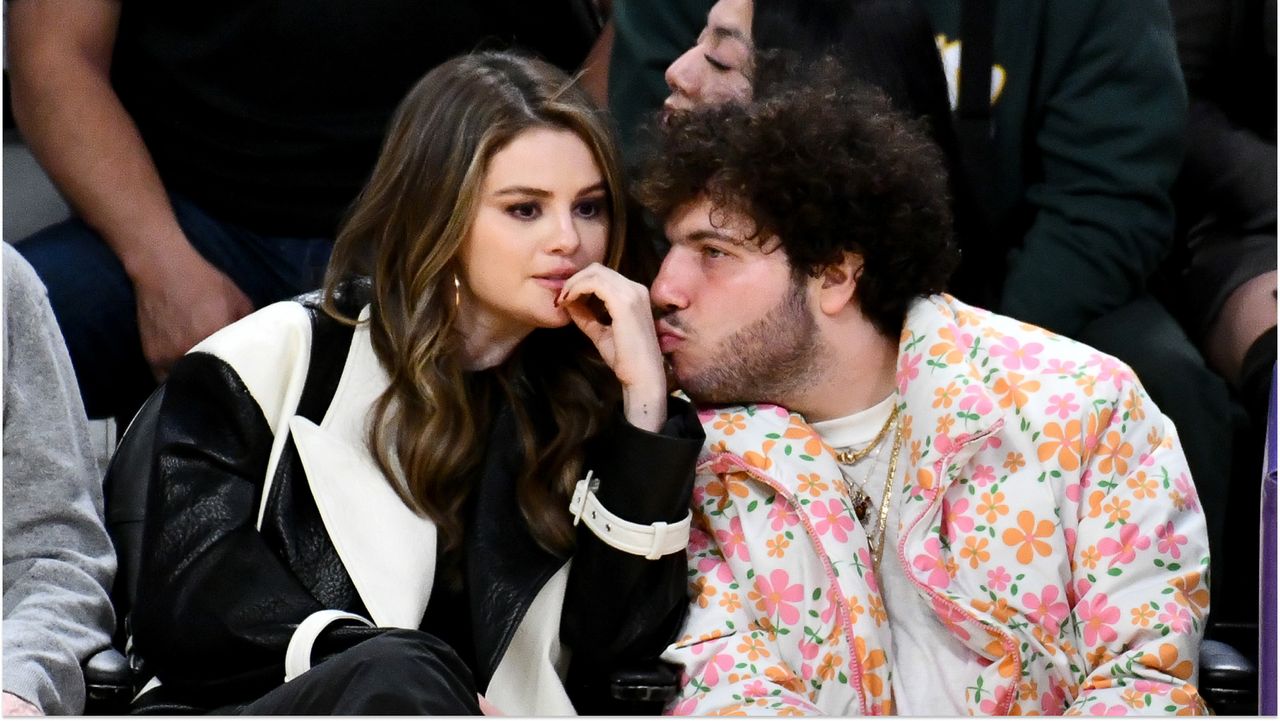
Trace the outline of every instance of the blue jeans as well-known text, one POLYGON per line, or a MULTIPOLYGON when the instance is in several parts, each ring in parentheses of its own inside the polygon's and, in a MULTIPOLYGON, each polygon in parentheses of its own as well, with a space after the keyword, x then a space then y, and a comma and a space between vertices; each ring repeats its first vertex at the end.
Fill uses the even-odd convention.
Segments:
MULTIPOLYGON (((94 230, 76 218, 47 227, 19 242, 16 246, 47 286, 51 303, 69 351, 89 418, 115 417, 125 425, 157 384, 142 353, 133 286, 117 256, 94 230)), ((179 195, 169 197, 179 224, 197 252, 232 279, 257 308, 320 287, 332 247, 332 238, 266 237, 216 219, 179 195)))

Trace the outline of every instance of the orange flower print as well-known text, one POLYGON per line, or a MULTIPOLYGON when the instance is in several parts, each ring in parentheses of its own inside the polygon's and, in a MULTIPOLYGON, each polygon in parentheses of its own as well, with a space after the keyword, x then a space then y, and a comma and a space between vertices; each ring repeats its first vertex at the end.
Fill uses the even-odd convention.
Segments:
POLYGON ((1146 416, 1143 406, 1143 400, 1136 390, 1131 388, 1129 391, 1123 404, 1123 409, 1129 413, 1130 420, 1137 421, 1143 420, 1146 416))
POLYGON ((818 668, 818 676, 824 680, 829 680, 833 679, 843 663, 843 659, 840 655, 832 653, 826 653, 818 668))
POLYGON ((849 597, 848 604, 849 618, 850 623, 856 623, 858 618, 866 611, 865 607, 861 605, 857 596, 856 595, 849 597))
POLYGON ((1170 694, 1171 701, 1179 707, 1175 715, 1181 716, 1186 715, 1201 715, 1205 713, 1205 705, 1196 688, 1190 684, 1184 684, 1183 686, 1173 689, 1170 694))
POLYGON ((1000 408, 1007 408, 1012 406, 1020 410, 1027 404, 1029 398, 1028 394, 1037 391, 1041 385, 1039 380, 1027 380, 1020 373, 1011 372, 997 380, 993 388, 994 393, 1000 398, 1000 408))
POLYGON ((709 583, 705 577, 700 577, 695 583, 695 590, 697 594, 696 601, 699 607, 706 608, 709 606, 711 601, 717 593, 717 589, 709 583))
POLYGON ((742 607, 741 599, 739 593, 729 592, 725 592, 721 597, 719 604, 728 613, 734 613, 742 607))
POLYGON ((717 431, 721 431, 727 436, 732 436, 736 431, 746 430, 746 415, 739 413, 735 413, 723 412, 718 414, 716 419, 713 423, 713 428, 717 431))
POLYGON ((1149 604, 1144 604, 1131 609, 1132 623, 1133 625, 1145 628, 1149 627, 1156 614, 1156 610, 1151 608, 1149 604))
POLYGON ((775 538, 766 542, 768 552, 768 556, 780 558, 784 556, 787 548, 791 544, 784 534, 778 534, 775 538))
POLYGON ((1126 481, 1126 485, 1133 490, 1133 497, 1139 500, 1156 497, 1156 491, 1158 487, 1158 483, 1156 479, 1151 477, 1144 471, 1139 471, 1126 481))
POLYGON ((744 654, 749 661, 754 662, 762 658, 768 658, 772 655, 761 640, 753 636, 748 636, 736 647, 737 653, 744 654))
POLYGON ((1099 447, 1098 452, 1100 459, 1098 466, 1099 471, 1106 474, 1114 473, 1118 475, 1123 475, 1127 473, 1129 465, 1128 460, 1134 453, 1134 447, 1124 439, 1118 431, 1111 431, 1106 434, 1105 439, 1099 447))
POLYGON ((1201 582, 1201 573, 1193 571, 1185 575, 1173 579, 1170 584, 1174 589, 1174 600, 1178 603, 1189 608, 1198 615, 1202 615, 1208 609, 1209 601, 1209 591, 1201 582))
POLYGON ((1018 547, 1016 554, 1017 561, 1022 564, 1029 564, 1038 555, 1047 557, 1051 552, 1050 544, 1040 539, 1052 536, 1054 532, 1054 522, 1044 519, 1037 521, 1033 513, 1028 510, 1022 510, 1017 517, 1018 529, 1009 528, 1004 531, 1002 539, 1006 545, 1018 547))
POLYGON ((931 358, 938 359, 949 365, 953 365, 963 360, 964 356, 964 351, 961 346, 965 348, 971 347, 973 339, 970 334, 959 332, 955 326, 948 326, 938 330, 938 336, 943 340, 930 347, 928 353, 931 358))
POLYGON ((877 625, 881 625, 887 621, 887 612, 881 599, 878 595, 871 595, 869 603, 870 611, 870 615, 877 625))
POLYGON ((1079 420, 1070 420, 1064 426, 1055 421, 1047 423, 1042 437, 1048 439, 1039 445, 1037 453, 1040 462, 1047 462, 1056 455, 1058 464, 1064 471, 1073 471, 1079 468, 1082 449, 1082 426, 1079 420))
POLYGON ((869 697, 878 697, 885 692, 884 680, 875 670, 887 664, 887 658, 885 652, 880 649, 868 652, 866 641, 861 637, 855 637, 855 650, 858 656, 862 670, 862 678, 863 688, 869 697))
POLYGON ((802 679, 795 674, 790 668, 783 664, 779 664, 765 669, 765 676, 775 684, 794 693, 803 693, 805 689, 805 685, 802 679))
POLYGON ((1096 545, 1091 545, 1083 551, 1081 558, 1081 563, 1087 568, 1092 569, 1096 568, 1101 558, 1101 554, 1096 545))
POLYGON ((743 460, 749 465, 767 471, 772 467, 773 461, 768 455, 776 442, 772 440, 767 440, 762 445, 761 452, 751 451, 747 451, 743 456, 743 460))
POLYGON ((816 457, 821 453, 824 447, 824 443, 819 435, 810 428, 803 424, 799 417, 793 415, 790 419, 790 424, 783 434, 784 439, 804 440, 803 451, 806 455, 816 457))
POLYGON ((986 492, 982 493, 980 501, 975 510, 978 515, 984 516, 988 524, 995 523, 998 518, 1009 512, 1009 507, 1005 502, 1005 496, 1003 492, 998 491, 994 493, 986 492))
POLYGON ((1014 452, 1009 452, 1002 466, 1012 473, 1015 473, 1027 464, 1022 453, 1014 452))
POLYGON ((922 455, 922 441, 918 439, 912 441, 911 444, 910 461, 913 466, 918 465, 922 455))
POLYGON ((800 482, 797 487, 797 492, 801 494, 807 494, 815 497, 821 495, 827 491, 830 487, 822 478, 820 474, 816 473, 810 473, 808 474, 798 474, 796 479, 800 482))
POLYGON ((1102 510, 1108 514, 1109 523, 1117 523, 1127 521, 1130 516, 1129 508, 1132 504, 1129 500, 1118 497, 1116 497, 1107 501, 1102 510))
POLYGON ((951 407, 955 400, 959 398, 962 390, 954 382, 950 382, 945 388, 936 388, 934 391, 935 400, 931 403, 933 408, 940 408, 947 409, 951 407))
POLYGON ((936 425, 935 432, 939 435, 948 435, 955 423, 955 417, 951 415, 943 415, 939 417, 936 425))
POLYGON ((1158 650, 1158 654, 1147 653, 1142 656, 1139 661, 1143 666, 1169 674, 1183 680, 1189 679, 1194 669, 1193 662, 1189 659, 1179 661, 1179 653, 1176 645, 1169 643, 1162 643, 1158 650))
POLYGON ((962 560, 967 560, 971 569, 976 569, 983 563, 987 562, 990 558, 990 553, 985 549, 990 543, 987 539, 974 536, 968 536, 965 540, 964 548, 960 549, 960 556, 962 560))

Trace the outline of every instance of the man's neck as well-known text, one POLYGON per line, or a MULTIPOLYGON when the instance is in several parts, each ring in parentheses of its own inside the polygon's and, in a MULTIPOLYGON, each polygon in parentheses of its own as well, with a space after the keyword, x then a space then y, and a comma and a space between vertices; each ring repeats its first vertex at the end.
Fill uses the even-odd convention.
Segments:
POLYGON ((860 317, 854 321, 834 325, 827 334, 826 351, 827 360, 819 381, 791 405, 788 409, 798 412, 811 422, 823 421, 850 415, 866 409, 883 400, 894 391, 898 356, 898 342, 882 334, 868 321, 860 317))

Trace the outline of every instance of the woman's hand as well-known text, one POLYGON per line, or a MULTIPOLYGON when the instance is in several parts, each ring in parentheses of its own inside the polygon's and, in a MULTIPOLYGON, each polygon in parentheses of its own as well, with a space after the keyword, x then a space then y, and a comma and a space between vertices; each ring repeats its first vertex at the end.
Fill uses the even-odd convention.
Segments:
POLYGON ((656 336, 648 290, 643 286, 598 263, 593 263, 570 277, 565 283, 556 302, 567 311, 571 319, 591 340, 622 385, 625 417, 633 426, 649 431, 657 431, 665 421, 667 390, 664 367, 656 336))

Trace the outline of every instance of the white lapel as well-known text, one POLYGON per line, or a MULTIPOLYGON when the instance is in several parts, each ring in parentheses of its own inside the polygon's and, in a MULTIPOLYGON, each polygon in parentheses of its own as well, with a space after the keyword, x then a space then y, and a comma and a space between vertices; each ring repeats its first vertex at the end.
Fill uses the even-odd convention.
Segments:
POLYGON ((389 381, 370 344, 366 308, 361 314, 342 376, 326 415, 319 426, 300 416, 290 418, 289 427, 322 519, 337 552, 376 625, 415 628, 419 627, 432 589, 436 557, 436 528, 431 521, 410 509, 390 486, 366 445, 368 412, 389 381))

